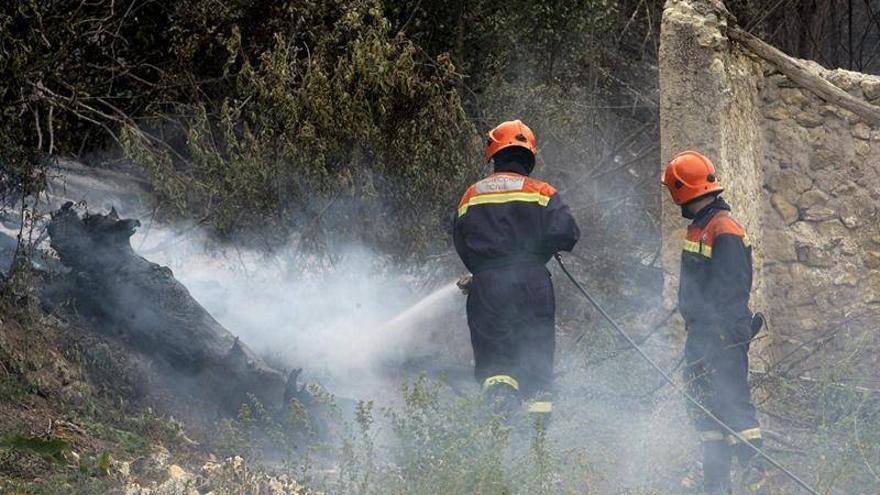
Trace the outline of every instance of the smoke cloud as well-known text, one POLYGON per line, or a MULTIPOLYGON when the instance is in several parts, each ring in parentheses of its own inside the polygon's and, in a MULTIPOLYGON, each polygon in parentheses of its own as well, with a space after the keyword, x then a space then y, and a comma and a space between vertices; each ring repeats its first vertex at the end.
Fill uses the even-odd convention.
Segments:
POLYGON ((195 230, 144 228, 131 241, 137 252, 152 261, 169 267, 190 292, 219 322, 272 363, 287 368, 303 368, 305 380, 321 383, 334 393, 353 398, 368 398, 398 386, 395 376, 406 363, 415 359, 432 360, 443 352, 440 343, 465 338, 467 330, 464 320, 464 299, 450 282, 451 274, 443 278, 424 267, 399 267, 386 258, 361 246, 351 246, 331 261, 324 257, 297 253, 294 246, 270 254, 232 248, 212 247, 205 235, 195 230), (446 323, 439 329, 436 324, 438 318, 446 323))

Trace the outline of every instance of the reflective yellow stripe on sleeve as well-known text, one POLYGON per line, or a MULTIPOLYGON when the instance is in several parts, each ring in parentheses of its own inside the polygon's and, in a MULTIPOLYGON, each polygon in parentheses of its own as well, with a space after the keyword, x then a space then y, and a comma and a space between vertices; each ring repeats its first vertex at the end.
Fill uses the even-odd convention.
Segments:
MULTIPOLYGON (((738 432, 741 437, 748 441, 754 440, 762 438, 762 434, 760 428, 753 428, 738 432)), ((728 437, 728 444, 734 445, 740 442, 739 438, 730 434, 728 437)))
POLYGON ((519 390, 519 385, 517 380, 513 377, 509 375, 500 374, 498 375, 490 376, 483 381, 482 388, 484 391, 496 385, 502 384, 507 385, 515 389, 515 390, 519 390))
POLYGON ((683 250, 686 252, 694 253, 702 256, 708 258, 712 258, 712 247, 700 242, 686 240, 684 243, 683 250))
POLYGON ((507 193, 488 194, 472 196, 467 202, 459 207, 458 215, 463 216, 468 210, 470 206, 489 204, 501 204, 513 202, 522 202, 535 203, 541 206, 547 206, 550 200, 550 196, 546 196, 536 192, 511 192, 507 193))

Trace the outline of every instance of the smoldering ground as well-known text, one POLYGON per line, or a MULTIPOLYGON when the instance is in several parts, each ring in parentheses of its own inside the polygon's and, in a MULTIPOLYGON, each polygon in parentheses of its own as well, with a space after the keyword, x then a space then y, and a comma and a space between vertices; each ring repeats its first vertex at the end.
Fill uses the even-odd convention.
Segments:
POLYGON ((132 241, 159 263, 170 267, 198 301, 217 319, 270 361, 288 369, 302 367, 304 380, 319 383, 336 395, 353 399, 368 399, 386 396, 400 384, 394 383, 414 361, 433 361, 454 342, 462 345, 464 299, 454 286, 451 273, 445 276, 431 272, 429 267, 401 267, 363 247, 354 246, 337 252, 333 260, 317 255, 307 255, 284 249, 269 254, 233 248, 208 248, 204 237, 196 231, 177 235, 167 230, 159 230, 132 241))
MULTIPOLYGON (((305 380, 321 383, 335 392, 355 399, 376 396, 388 386, 378 375, 397 375, 406 363, 430 361, 436 355, 452 356, 451 346, 467 349, 466 336, 454 330, 463 326, 463 299, 452 287, 456 272, 436 263, 404 266, 364 247, 347 242, 333 243, 332 252, 320 253, 301 248, 303 243, 297 238, 271 250, 244 248, 260 244, 252 239, 233 243, 220 242, 195 224, 168 225, 157 222, 143 183, 128 175, 100 170, 95 172, 75 162, 59 161, 48 171, 47 191, 37 203, 37 217, 47 217, 68 200, 78 203, 82 210, 100 213, 115 209, 122 218, 138 219, 141 225, 131 239, 132 249, 144 258, 172 269, 175 276, 216 319, 246 343, 283 369, 303 368, 305 380)), ((339 216, 349 222, 356 216, 347 211, 339 216)), ((337 233, 351 230, 345 225, 332 226, 337 233)), ((458 353, 458 362, 466 364, 468 358, 458 353)), ((9 229, 10 241, 16 228, 9 229)))

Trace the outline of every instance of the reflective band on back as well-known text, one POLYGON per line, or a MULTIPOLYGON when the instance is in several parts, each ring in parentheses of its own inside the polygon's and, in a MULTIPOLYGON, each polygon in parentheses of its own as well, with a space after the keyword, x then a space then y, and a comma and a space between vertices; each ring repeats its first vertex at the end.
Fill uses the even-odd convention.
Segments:
POLYGON ((724 441, 725 437, 723 433, 719 431, 699 431, 700 440, 703 442, 724 441))
MULTIPOLYGON (((748 441, 752 440, 761 439, 762 437, 760 428, 753 428, 738 432, 741 437, 748 441)), ((739 438, 729 434, 728 439, 728 444, 734 445, 740 442, 739 438)))
POLYGON ((489 194, 472 196, 466 203, 460 206, 458 212, 459 216, 463 216, 468 210, 470 206, 489 204, 502 204, 514 202, 520 202, 535 203, 541 206, 547 206, 550 200, 550 196, 546 196, 536 192, 510 192, 506 193, 489 194))
POLYGON ((535 401, 526 404, 526 412, 530 413, 543 414, 548 414, 552 412, 552 402, 548 401, 535 401))
POLYGON ((516 379, 509 375, 495 375, 485 379, 482 387, 484 391, 491 387, 501 384, 507 385, 515 389, 515 390, 519 390, 519 385, 516 379))
POLYGON ((686 240, 682 249, 686 252, 694 253, 702 256, 708 258, 712 258, 712 247, 700 242, 686 240))

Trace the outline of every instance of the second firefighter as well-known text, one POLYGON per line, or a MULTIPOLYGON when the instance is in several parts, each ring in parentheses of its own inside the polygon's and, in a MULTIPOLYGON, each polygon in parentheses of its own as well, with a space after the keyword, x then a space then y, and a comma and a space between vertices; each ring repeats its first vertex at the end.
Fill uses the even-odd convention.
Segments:
POLYGON ((745 472, 744 480, 751 493, 766 494, 765 469, 762 461, 751 447, 740 442, 742 438, 758 448, 762 445, 762 435, 751 398, 748 376, 749 364, 748 353, 751 340, 760 328, 749 307, 752 278, 752 251, 749 239, 740 223, 733 218, 730 207, 720 196, 723 189, 717 177, 715 167, 707 157, 695 151, 686 151, 673 158, 667 166, 663 181, 684 217, 692 221, 688 228, 682 254, 679 293, 679 308, 687 327, 685 377, 690 393, 715 416, 739 434, 739 438, 731 435, 716 421, 696 408, 690 411, 702 441, 705 492, 713 494, 728 494, 731 489, 731 458, 737 456, 745 472))

